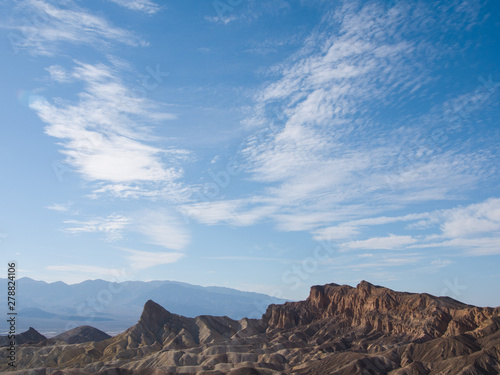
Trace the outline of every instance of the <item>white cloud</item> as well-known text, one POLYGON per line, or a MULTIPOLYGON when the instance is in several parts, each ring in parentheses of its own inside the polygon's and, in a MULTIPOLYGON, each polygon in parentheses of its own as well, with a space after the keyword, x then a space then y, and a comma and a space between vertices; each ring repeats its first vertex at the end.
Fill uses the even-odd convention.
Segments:
MULTIPOLYGON (((482 153, 475 150, 454 149, 442 151, 430 144, 426 127, 397 127, 388 120, 379 124, 375 114, 381 109, 390 110, 409 103, 422 86, 437 78, 431 76, 431 69, 421 62, 439 58, 439 46, 429 40, 416 45, 414 35, 423 23, 445 32, 450 25, 444 26, 429 17, 434 11, 423 4, 417 5, 418 13, 410 6, 393 6, 389 12, 381 3, 346 2, 333 14, 325 14, 322 32, 315 32, 306 39, 304 47, 287 61, 275 67, 271 75, 280 77, 259 91, 255 97, 254 115, 243 121, 250 128, 257 129, 256 135, 248 138, 241 155, 251 179, 265 186, 259 194, 253 194, 260 202, 259 212, 274 220, 280 230, 307 230, 322 239, 356 235, 363 224, 345 224, 363 217, 401 209, 422 202, 457 199, 465 192, 473 188, 482 177, 482 170, 487 161, 482 153), (337 26, 328 31, 333 22, 337 26)), ((256 206, 240 204, 244 199, 204 204, 195 207, 199 213, 190 216, 206 223, 229 222, 246 211, 254 210, 256 206)), ((451 19, 459 12, 456 4, 449 9, 451 19)), ((412 217, 394 219, 412 222, 412 217)), ((431 219, 421 216, 428 224, 431 219)), ((415 119, 416 126, 423 119, 415 119)), ((248 220, 248 226, 256 221, 248 220)))
POLYGON ((348 223, 349 225, 364 226, 383 225, 386 224, 402 222, 412 221, 430 218, 433 214, 426 212, 418 214, 410 214, 402 216, 398 216, 392 217, 386 216, 367 218, 356 220, 351 221, 348 223))
POLYGON ((215 16, 205 16, 206 21, 218 23, 227 24, 236 20, 243 20, 247 22, 251 22, 265 14, 277 14, 289 8, 290 6, 286 0, 261 0, 259 1, 244 1, 246 2, 238 1, 215 1, 211 3, 213 6, 213 13, 218 14, 215 16), (244 11, 237 11, 244 7, 244 11))
POLYGON ((308 212, 305 210, 300 208, 296 211, 290 209, 285 213, 277 213, 272 215, 272 217, 275 221, 278 229, 285 231, 296 231, 311 230, 326 222, 335 221, 337 218, 342 216, 342 214, 338 212, 308 212))
POLYGON ((110 192, 115 195, 124 197, 151 196, 160 196, 175 200, 184 200, 189 193, 177 182, 184 174, 179 162, 187 157, 188 152, 180 149, 166 148, 158 148, 148 143, 157 140, 151 136, 148 124, 168 120, 174 118, 173 114, 159 111, 157 104, 147 99, 135 97, 133 91, 123 84, 115 70, 103 64, 92 65, 77 62, 74 70, 63 75, 84 82, 84 91, 80 93, 78 103, 71 103, 61 100, 55 100, 53 104, 43 98, 38 98, 31 103, 31 107, 47 125, 45 130, 48 135, 62 140, 63 153, 66 157, 65 161, 87 180, 94 182, 94 197, 103 192, 110 192))
POLYGON ((448 266, 453 263, 451 260, 447 260, 437 259, 436 260, 432 260, 430 263, 430 269, 440 269, 448 266))
POLYGON ((443 237, 454 238, 466 238, 471 236, 480 235, 487 233, 491 233, 500 232, 500 199, 496 198, 492 198, 478 204, 473 204, 466 207, 461 207, 447 211, 446 216, 446 221, 441 225, 443 237))
POLYGON ((189 218, 192 218, 204 224, 211 225, 218 224, 222 222, 227 222, 232 220, 236 215, 237 210, 243 205, 243 201, 217 201, 215 202, 204 202, 184 205, 179 208, 180 212, 189 218))
POLYGON ((466 255, 475 256, 496 255, 500 255, 500 236, 498 235, 489 236, 474 238, 458 238, 437 242, 431 242, 417 245, 413 247, 424 248, 447 248, 456 251, 450 254, 453 255, 466 255))
POLYGON ((66 232, 74 234, 91 233, 103 233, 108 241, 113 241, 121 239, 124 228, 128 226, 131 222, 130 218, 120 215, 114 214, 106 217, 98 217, 87 221, 69 220, 63 222, 69 226, 65 230, 66 232))
MULTIPOLYGON (((355 237, 362 232, 365 228, 375 226, 383 226, 388 224, 392 224, 406 222, 411 222, 407 229, 422 229, 431 225, 435 225, 441 222, 440 216, 443 213, 438 211, 436 212, 427 212, 415 214, 410 214, 402 216, 382 216, 368 217, 360 219, 344 221, 338 225, 318 229, 314 231, 314 239, 319 241, 320 240, 333 241, 355 237)), ((353 211, 351 207, 350 211, 353 211)), ((365 209, 365 215, 367 213, 365 209)))
MULTIPOLYGON (((380 123, 377 113, 386 110, 390 113, 407 104, 417 95, 422 95, 422 87, 439 78, 432 76, 432 68, 420 61, 428 61, 430 66, 445 53, 455 53, 440 49, 439 42, 429 38, 416 44, 415 33, 421 34, 422 25, 446 33, 452 25, 442 25, 437 17, 431 18, 436 11, 424 4, 407 5, 397 4, 388 11, 382 3, 354 1, 341 4, 333 14, 326 12, 321 26, 306 39, 303 48, 286 61, 271 69, 270 76, 275 79, 257 92, 252 114, 242 122, 256 133, 247 139, 240 155, 253 183, 261 183, 262 191, 254 192, 252 197, 184 205, 181 210, 190 217, 209 225, 224 223, 236 225, 250 225, 265 219, 273 219, 278 229, 286 231, 308 230, 318 239, 343 240, 354 238, 367 226, 401 222, 409 222, 407 229, 435 225, 438 221, 428 213, 392 217, 376 216, 398 211, 425 202, 460 199, 481 180, 487 157, 478 150, 449 147, 445 152, 429 138, 434 126, 441 123, 440 118, 424 115, 402 125, 392 124, 399 118, 389 116, 380 123), (361 222, 368 216, 380 223, 361 222)), ((460 20, 456 15, 462 11, 457 3, 446 10, 448 19, 460 20)), ((429 110, 445 111, 447 102, 429 110)), ((385 245, 398 244, 397 239, 388 237, 385 245)), ((459 93, 456 98, 469 97, 477 93, 459 93)), ((405 243, 401 235, 400 244, 409 245, 414 242, 405 243)), ((481 98, 479 108, 487 101, 481 98)))
POLYGON ((345 248, 372 249, 380 248, 389 249, 395 249, 399 247, 412 248, 450 248, 460 251, 454 255, 491 255, 500 253, 500 198, 490 198, 482 202, 450 209, 391 217, 385 216, 348 221, 338 226, 324 228, 315 232, 315 240, 340 240, 345 233, 346 238, 355 236, 362 232, 364 228, 396 223, 409 222, 406 230, 420 230, 435 231, 435 233, 425 236, 412 237, 408 236, 395 236, 383 237, 345 243, 341 245, 345 248), (334 234, 328 237, 330 231, 334 234))
POLYGON ((182 223, 182 218, 177 215, 170 213, 165 210, 144 210, 134 215, 134 225, 131 229, 144 235, 149 243, 173 250, 182 250, 190 243, 190 236, 188 231, 182 223))
POLYGON ((297 45, 300 41, 300 37, 301 35, 300 30, 297 34, 293 35, 288 35, 285 37, 276 38, 272 37, 269 37, 263 40, 252 40, 248 41, 249 48, 245 50, 245 52, 258 55, 264 56, 269 54, 274 53, 286 46, 297 45))
POLYGON ((341 226, 330 227, 319 229, 315 231, 314 239, 318 241, 324 240, 325 241, 331 241, 343 239, 352 237, 359 234, 359 229, 355 227, 350 226, 340 225, 341 226))
POLYGON ((128 249, 124 249, 122 250, 130 254, 126 256, 129 262, 131 268, 137 270, 145 269, 160 265, 167 264, 175 263, 185 256, 185 254, 177 252, 151 252, 139 251, 128 249))
POLYGON ((341 248, 348 249, 362 249, 373 250, 377 249, 390 250, 400 250, 404 248, 409 245, 413 244, 418 241, 410 236, 406 236, 392 235, 392 234, 386 237, 377 237, 366 239, 367 240, 352 241, 341 245, 341 248))
POLYGON ((110 134, 106 137, 100 138, 101 134, 93 132, 83 132, 77 135, 79 141, 94 137, 95 142, 90 141, 88 146, 94 148, 91 150, 84 150, 80 148, 83 145, 78 143, 68 145, 74 149, 63 152, 70 157, 75 167, 78 168, 85 177, 90 180, 101 180, 119 183, 131 181, 151 181, 174 180, 182 176, 177 169, 165 169, 162 164, 159 156, 162 152, 161 150, 144 144, 120 135, 110 134))
POLYGON ((122 239, 124 230, 139 233, 144 236, 147 243, 157 245, 168 249, 177 250, 184 250, 190 241, 190 235, 180 216, 161 209, 155 210, 142 210, 128 217, 116 214, 109 215, 106 217, 98 217, 87 220, 67 220, 63 222, 67 225, 65 231, 72 234, 95 233, 103 233, 108 241, 113 241, 122 239))
POLYGON ((128 9, 141 12, 152 15, 158 12, 161 8, 159 5, 152 1, 148 0, 108 0, 128 9))
POLYGON ((113 26, 106 20, 79 7, 72 1, 64 2, 64 7, 59 7, 42 0, 26 0, 20 2, 17 11, 24 14, 28 11, 35 14, 37 21, 19 26, 17 22, 9 27, 21 33, 13 38, 14 48, 24 50, 35 55, 51 55, 55 54, 60 43, 85 44, 93 46, 104 46, 112 42, 116 42, 134 46, 147 45, 140 38, 130 31, 113 26))
POLYGON ((72 81, 73 79, 69 73, 62 67, 58 65, 53 65, 45 69, 49 72, 49 73, 52 80, 53 80, 60 83, 66 83, 72 81))
POLYGON ((490 198, 480 203, 472 204, 468 206, 439 211, 439 221, 435 225, 439 225, 440 233, 430 236, 422 243, 413 246, 424 248, 447 248, 459 250, 459 254, 476 255, 476 256, 487 255, 495 255, 500 254, 500 198, 490 198))
POLYGON ((55 203, 55 204, 48 206, 45 208, 52 210, 60 212, 67 212, 69 209, 71 205, 72 204, 59 204, 55 203))
POLYGON ((227 16, 221 16, 223 17, 215 16, 205 16, 205 20, 211 22, 218 23, 227 24, 238 19, 235 15, 229 15, 227 16))
POLYGON ((263 218, 272 214, 275 209, 273 206, 259 204, 259 201, 254 199, 247 199, 245 200, 232 200, 196 203, 183 205, 178 207, 179 211, 186 217, 191 218, 208 225, 214 225, 223 223, 236 226, 249 226, 254 224, 263 218))
POLYGON ((402 257, 395 258, 391 257, 389 258, 381 259, 377 261, 354 264, 350 267, 353 269, 371 269, 389 267, 401 267, 407 265, 414 264, 420 261, 419 257, 414 257, 400 258, 402 257))
POLYGON ((354 257, 350 255, 342 255, 329 259, 328 263, 331 269, 350 272, 361 271, 365 274, 369 270, 373 270, 388 267, 400 267, 418 263, 425 258, 419 253, 397 253, 397 256, 394 256, 394 252, 389 253, 377 252, 377 254, 367 253, 359 253, 354 257))

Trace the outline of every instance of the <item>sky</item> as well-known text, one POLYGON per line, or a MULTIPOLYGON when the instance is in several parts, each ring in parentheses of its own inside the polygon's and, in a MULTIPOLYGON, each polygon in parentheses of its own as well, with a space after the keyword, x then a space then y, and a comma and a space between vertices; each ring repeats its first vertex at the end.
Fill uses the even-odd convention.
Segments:
POLYGON ((355 285, 362 280, 400 290, 445 295, 476 305, 500 306, 500 198, 499 179, 500 2, 482 0, 383 0, 377 1, 193 0, 189 1, 129 0, 0 0, 0 198, 0 246, 5 274, 8 260, 17 262, 17 276, 52 282, 77 283, 87 279, 124 280, 172 280, 207 286, 223 286, 296 300, 306 299, 311 285, 331 283, 355 285))

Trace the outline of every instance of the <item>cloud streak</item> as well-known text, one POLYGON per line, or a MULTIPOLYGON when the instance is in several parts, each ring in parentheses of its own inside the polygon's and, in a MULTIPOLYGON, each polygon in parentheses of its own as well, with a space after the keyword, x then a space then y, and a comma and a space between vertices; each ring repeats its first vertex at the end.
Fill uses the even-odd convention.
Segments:
POLYGON ((152 267, 161 265, 174 263, 182 259, 185 255, 184 253, 174 252, 153 252, 139 251, 128 249, 122 250, 129 254, 126 256, 131 268, 135 270, 140 270, 147 269, 152 267))
POLYGON ((25 16, 29 14, 32 21, 20 27, 17 22, 12 21, 8 28, 17 31, 9 36, 15 50, 22 50, 34 55, 41 55, 50 56, 58 53, 61 44, 66 43, 77 44, 84 44, 96 47, 103 47, 108 46, 112 43, 119 43, 134 46, 143 46, 148 45, 132 32, 112 25, 105 19, 81 8, 71 1, 65 2, 64 7, 57 6, 47 1, 39 0, 27 0, 19 2, 17 10, 25 16))
POLYGON ((408 245, 413 244, 417 241, 410 236, 391 235, 387 237, 377 237, 371 238, 364 240, 354 241, 342 244, 341 248, 349 249, 379 250, 377 249, 388 250, 400 250, 408 245))
POLYGON ((67 212, 69 209, 71 205, 70 203, 64 204, 60 204, 56 203, 54 204, 46 207, 46 208, 54 211, 63 212, 67 212))
POLYGON ((147 14, 152 15, 156 13, 162 9, 159 5, 152 1, 148 0, 108 0, 118 5, 126 8, 130 10, 142 12, 147 14))
POLYGON ((121 239, 123 230, 131 223, 130 218, 120 215, 114 214, 103 218, 100 217, 85 221, 75 220, 67 220, 63 222, 69 226, 64 229, 68 233, 74 234, 91 233, 103 233, 108 241, 115 241, 121 239))
POLYGON ((144 210, 134 215, 135 218, 132 230, 145 236, 148 243, 152 244, 173 250, 184 250, 190 241, 190 235, 185 226, 181 224, 183 219, 178 216, 165 210, 158 209, 156 210, 144 210))
POLYGON ((47 125, 45 130, 48 135, 60 139, 63 148, 60 152, 66 156, 65 162, 89 181, 94 182, 94 197, 106 192, 119 197, 160 196, 167 199, 178 200, 186 199, 189 193, 178 181, 184 174, 179 162, 188 156, 188 151, 174 148, 160 148, 150 144, 155 140, 148 126, 175 118, 175 115, 159 110, 159 105, 145 98, 138 98, 118 77, 118 72, 112 68, 103 64, 92 65, 76 62, 76 66, 72 71, 66 72, 59 68, 50 70, 53 75, 56 71, 56 79, 67 78, 82 82, 85 88, 79 95, 79 100, 75 103, 59 100, 52 103, 44 98, 38 98, 31 103, 31 107, 47 125))
MULTIPOLYGON (((399 125, 399 116, 380 118, 379 112, 395 112, 421 98, 438 78, 432 75, 432 68, 444 55, 455 53, 449 50, 441 51, 439 39, 420 40, 417 45, 415 36, 421 33, 422 25, 427 25, 428 33, 447 33, 461 23, 460 18, 467 16, 469 24, 475 22, 477 4, 472 4, 466 15, 462 14, 465 10, 458 1, 443 11, 450 22, 443 26, 431 8, 422 2, 411 5, 399 3, 388 9, 381 2, 343 2, 333 11, 326 12, 321 25, 306 39, 302 48, 287 61, 274 67, 270 74, 273 79, 255 95, 254 115, 245 120, 244 124, 258 135, 248 137, 239 156, 252 182, 262 185, 262 189, 251 197, 203 203, 185 208, 197 220, 207 224, 228 223, 234 225, 250 225, 265 219, 273 219, 278 229, 288 231, 307 230, 320 239, 348 239, 359 234, 357 226, 339 226, 341 223, 404 209, 418 203, 458 199, 457 190, 462 194, 475 188, 483 176, 483 170, 491 161, 480 151, 460 147, 444 149, 432 147, 425 141, 429 131, 439 122, 435 116, 405 113, 416 126, 399 125), (246 222, 238 219, 246 214, 254 219, 246 222)), ((441 103, 440 112, 446 112, 446 103, 441 103)), ((472 96, 476 93, 464 93, 456 97, 472 96)), ((432 102, 429 113, 438 107, 432 102)))

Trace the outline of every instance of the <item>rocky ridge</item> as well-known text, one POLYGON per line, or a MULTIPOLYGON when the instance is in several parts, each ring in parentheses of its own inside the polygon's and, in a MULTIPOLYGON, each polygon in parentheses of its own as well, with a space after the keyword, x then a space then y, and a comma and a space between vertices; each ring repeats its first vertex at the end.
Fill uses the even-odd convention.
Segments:
POLYGON ((428 294, 421 294, 398 292, 363 281, 355 288, 345 285, 329 284, 322 286, 313 286, 309 296, 306 301, 270 306, 263 318, 269 328, 288 329, 298 326, 306 325, 318 320, 331 318, 335 320, 337 324, 349 327, 356 327, 367 332, 374 331, 390 334, 406 334, 415 339, 423 340, 443 336, 457 335, 477 328, 487 318, 498 313, 499 309, 483 308, 467 305, 448 297, 435 297, 428 294))
POLYGON ((373 285, 363 281, 355 288, 345 285, 330 284, 312 287, 309 297, 304 301, 269 306, 262 319, 243 319, 238 321, 225 317, 202 316, 189 318, 171 313, 151 300, 147 302, 138 323, 121 334, 104 340, 77 344, 56 344, 47 346, 25 345, 19 347, 18 375, 45 374, 190 374, 339 374, 500 374, 500 308, 483 308, 467 305, 447 297, 436 297, 426 294, 404 293, 373 285))
POLYGON ((42 341, 39 345, 43 346, 61 344, 73 344, 84 343, 93 341, 97 342, 111 338, 111 336, 102 331, 95 328, 87 325, 88 326, 81 326, 77 327, 46 340, 42 341))

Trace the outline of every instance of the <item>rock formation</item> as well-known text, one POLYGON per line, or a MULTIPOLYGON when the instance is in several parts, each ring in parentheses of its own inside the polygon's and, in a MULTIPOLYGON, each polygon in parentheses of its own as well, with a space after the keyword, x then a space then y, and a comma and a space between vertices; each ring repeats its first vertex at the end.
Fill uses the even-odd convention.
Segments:
MULTIPOLYGON (((47 339, 47 338, 32 327, 31 326, 28 330, 22 333, 15 335, 15 340, 17 345, 28 344, 33 344, 41 342, 47 339)), ((10 345, 10 341, 8 336, 0 336, 0 346, 6 346, 10 345)))
MULTIPOLYGON (((428 374, 500 374, 500 308, 483 308, 467 305, 447 297, 436 297, 426 294, 397 292, 362 281, 356 288, 345 285, 312 286, 310 296, 304 301, 269 306, 262 319, 244 319, 236 321, 226 317, 203 316, 188 318, 171 313, 151 300, 147 302, 138 323, 121 334, 104 340, 70 344, 57 342, 50 345, 21 345, 18 351, 18 375, 126 374, 135 375, 186 374, 211 375, 230 374, 234 375, 271 374, 389 374, 393 375, 428 374)), ((9 370, 3 364, 0 370, 9 370)))

